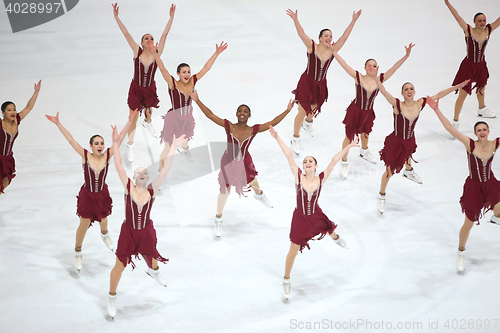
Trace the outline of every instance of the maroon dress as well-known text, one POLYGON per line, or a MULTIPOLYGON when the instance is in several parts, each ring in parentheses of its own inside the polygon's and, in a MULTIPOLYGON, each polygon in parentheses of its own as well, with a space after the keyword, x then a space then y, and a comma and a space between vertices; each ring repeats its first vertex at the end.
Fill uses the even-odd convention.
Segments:
POLYGON ((322 239, 325 235, 333 232, 338 226, 326 216, 318 205, 318 200, 322 187, 322 183, 324 176, 323 172, 319 174, 320 184, 309 197, 309 193, 301 186, 301 178, 302 172, 300 168, 298 168, 298 180, 299 182, 296 186, 297 204, 293 214, 290 233, 290 238, 291 242, 300 246, 300 252, 306 247, 310 249, 308 242, 311 240, 317 240, 322 239))
POLYGON ((463 189, 463 194, 460 200, 462 210, 470 221, 477 221, 488 211, 492 209, 500 200, 500 182, 494 176, 491 167, 494 155, 500 143, 500 137, 495 140, 495 149, 492 155, 485 161, 478 157, 473 153, 475 146, 474 140, 470 139, 470 154, 468 151, 468 157, 469 175, 466 180, 463 189))
POLYGON ((132 110, 139 109, 141 113, 144 108, 152 108, 150 107, 158 108, 159 100, 156 91, 156 84, 154 78, 157 68, 157 64, 155 60, 146 67, 141 61, 140 56, 143 52, 143 48, 139 48, 138 55, 134 60, 134 76, 129 89, 128 102, 129 108, 132 110))
MULTIPOLYGON (((8 179, 8 184, 10 184, 12 180, 15 176, 15 161, 13 157, 13 152, 12 150, 14 142, 17 137, 19 133, 18 129, 13 136, 2 127, 2 122, 0 119, 0 193, 3 193, 4 188, 3 183, 3 179, 6 178, 8 179)), ((19 113, 17 113, 16 118, 17 125, 19 126, 21 119, 19 113)))
POLYGON ((248 184, 252 181, 258 173, 255 167, 251 156, 248 151, 250 145, 253 139, 259 130, 260 124, 254 125, 252 135, 240 143, 238 139, 230 133, 230 124, 228 120, 224 119, 225 128, 227 136, 227 148, 221 159, 221 168, 218 179, 221 193, 225 193, 228 186, 234 186, 237 193, 241 195, 250 190, 248 184))
MULTIPOLYGON (((412 158, 412 154, 415 152, 417 147, 414 134, 414 130, 419 117, 419 114, 412 122, 401 113, 400 100, 396 98, 396 106, 398 114, 393 113, 394 121, 394 131, 385 138, 384 147, 380 152, 380 159, 385 162, 385 167, 390 167, 391 172, 394 174, 400 172, 408 158, 412 158)), ((419 112, 426 106, 426 98, 423 98, 423 102, 419 112)))
POLYGON ((88 162, 88 151, 84 149, 84 164, 82 164, 84 175, 84 182, 77 197, 77 215, 82 218, 87 218, 91 220, 91 226, 94 221, 101 222, 102 219, 110 215, 112 210, 112 202, 106 182, 109 167, 110 151, 110 147, 106 151, 106 159, 105 166, 100 170, 98 172, 91 167, 88 162))
MULTIPOLYGON (((367 134, 371 133, 375 117, 375 114, 373 108, 374 101, 379 91, 378 87, 369 94, 365 88, 361 84, 358 71, 356 71, 357 84, 355 84, 356 90, 356 98, 351 103, 347 109, 346 115, 342 123, 346 125, 345 129, 347 138, 352 141, 356 134, 366 133, 367 134)), ((381 82, 384 82, 384 72, 379 77, 381 82)))
MULTIPOLYGON (((194 134, 195 121, 192 112, 193 111, 191 95, 186 95, 176 87, 175 79, 171 76, 174 87, 173 91, 169 89, 168 90, 171 101, 172 107, 164 117, 164 126, 161 135, 161 142, 168 142, 171 146, 173 139, 173 135, 179 137, 184 134, 190 140, 194 134)), ((193 91, 197 81, 197 76, 193 74, 193 91)))
POLYGON ((307 53, 308 61, 306 70, 301 76, 296 89, 291 92, 295 94, 295 98, 303 108, 307 115, 313 114, 316 116, 320 113, 321 107, 328 97, 328 92, 326 76, 329 67, 334 58, 333 54, 323 63, 317 56, 315 53, 315 44, 314 40, 311 40, 312 44, 312 53, 307 53), (315 110, 311 110, 311 105, 315 105, 314 104, 318 105, 315 110))
POLYGON ((489 77, 489 73, 485 59, 485 51, 492 29, 490 23, 487 25, 488 35, 484 41, 480 43, 472 37, 470 25, 467 25, 467 29, 469 36, 465 37, 467 50, 467 54, 460 66, 452 85, 457 85, 468 79, 472 80, 467 85, 462 88, 465 91, 470 95, 474 88, 480 89, 486 86, 489 77), (471 83, 475 83, 474 87, 471 83))
POLYGON ((135 265, 132 260, 133 254, 138 258, 139 253, 143 256, 148 266, 152 269, 152 259, 165 263, 169 260, 160 255, 156 248, 157 240, 153 222, 150 218, 150 214, 154 201, 154 191, 151 185, 147 187, 150 194, 150 199, 140 209, 130 194, 131 180, 128 178, 127 187, 127 192, 124 197, 125 199, 125 213, 126 217, 122 225, 117 246, 116 255, 125 267, 130 262, 134 269, 135 265))

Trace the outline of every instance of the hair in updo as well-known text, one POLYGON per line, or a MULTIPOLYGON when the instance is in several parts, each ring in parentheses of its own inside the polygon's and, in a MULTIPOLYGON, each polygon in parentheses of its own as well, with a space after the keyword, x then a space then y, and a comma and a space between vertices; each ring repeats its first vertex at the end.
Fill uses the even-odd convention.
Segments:
POLYGON ((331 33, 331 30, 327 28, 323 29, 322 29, 319 34, 319 37, 317 38, 321 38, 324 32, 326 31, 330 31, 331 33))
POLYGON ((249 106, 245 104, 240 104, 242 105, 238 106, 237 111, 242 107, 244 107, 248 108, 249 112, 249 117, 251 117, 251 110, 249 106))
POLYGON ((15 105, 12 101, 8 101, 4 102, 1 106, 1 111, 4 112, 5 112, 5 111, 8 106, 9 105, 11 104, 15 105))
POLYGON ((479 12, 475 14, 474 18, 474 22, 475 22, 477 17, 481 15, 485 15, 484 16, 486 15, 481 12, 479 12))
MULTIPOLYGON (((312 156, 308 156, 314 159, 312 160, 314 160, 316 165, 318 164, 316 158, 312 156)), ((304 160, 305 162, 305 159, 304 160)))
POLYGON ((375 59, 371 58, 367 60, 366 59, 365 66, 366 67, 368 62, 372 60, 375 61, 377 61, 375 59))
POLYGON ((404 87, 406 84, 410 84, 413 85, 411 82, 407 82, 403 84, 401 90, 403 92, 404 87))
POLYGON ((141 44, 143 42, 146 35, 149 35, 153 37, 153 41, 154 39, 154 38, 151 34, 147 33, 145 34, 141 37, 141 44))
POLYGON ((486 122, 482 121, 478 121, 474 126, 474 134, 476 131, 476 127, 482 124, 486 125, 489 130, 489 126, 486 122))
POLYGON ((93 135, 90 139, 89 141, 90 145, 93 145, 93 142, 96 137, 101 137, 102 139, 102 136, 95 134, 97 135, 93 135))
POLYGON ((189 67, 190 69, 190 66, 186 63, 182 63, 178 65, 177 68, 177 73, 181 73, 180 72, 183 67, 189 67))

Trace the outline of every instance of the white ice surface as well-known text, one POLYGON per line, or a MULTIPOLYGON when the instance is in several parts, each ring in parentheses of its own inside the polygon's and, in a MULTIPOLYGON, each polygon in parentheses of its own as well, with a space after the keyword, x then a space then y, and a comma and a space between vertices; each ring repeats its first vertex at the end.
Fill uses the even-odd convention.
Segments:
MULTIPOLYGON (((0 332, 188 332, 294 332, 294 319, 303 323, 325 321, 336 323, 367 321, 392 324, 422 322, 422 329, 402 328, 407 332, 454 332, 444 326, 446 320, 488 320, 500 319, 500 228, 483 220, 473 228, 467 246, 466 271, 459 275, 454 268, 459 231, 464 219, 458 201, 468 172, 464 145, 451 139, 428 106, 421 115, 416 129, 417 147, 415 169, 425 184, 418 185, 395 175, 388 186, 386 211, 382 217, 376 209, 376 199, 384 166, 367 164, 352 151, 349 157, 351 172, 347 181, 340 180, 338 166, 323 190, 320 204, 351 248, 345 251, 328 239, 310 243, 312 249, 298 255, 292 274, 292 295, 288 303, 283 302, 281 281, 289 242, 288 235, 295 199, 293 180, 283 154, 268 133, 259 134, 250 149, 259 174, 259 181, 275 209, 267 209, 251 197, 240 199, 233 193, 225 210, 223 236, 217 241, 212 227, 218 190, 217 171, 191 181, 162 188, 151 214, 158 234, 158 250, 171 261, 161 269, 169 284, 164 289, 146 275, 144 261, 137 261, 137 270, 126 269, 118 288, 117 317, 112 321, 105 314, 110 272, 116 259, 102 243, 97 225, 89 230, 84 244, 83 269, 78 275, 72 266, 75 231, 78 224, 75 197, 83 181, 80 159, 45 115, 60 112, 61 122, 85 148, 90 136, 100 132, 110 145, 110 125, 124 126, 127 116, 126 96, 132 75, 132 53, 115 22, 109 1, 85 0, 59 19, 13 35, 5 12, 0 13, 0 101, 13 100, 20 110, 32 94, 33 84, 43 78, 41 94, 33 111, 23 122, 14 148, 17 176, 0 199, 0 332), (439 329, 429 329, 429 323, 438 321, 439 329)), ((247 103, 252 109, 251 124, 266 122, 283 111, 306 65, 306 51, 285 9, 298 9, 300 21, 310 37, 316 39, 318 30, 328 26, 337 39, 351 20, 352 10, 364 10, 341 54, 354 69, 362 70, 366 58, 376 58, 383 72, 404 55, 404 44, 416 43, 410 58, 385 85, 395 97, 406 80, 415 84, 418 98, 448 88, 465 53, 463 33, 442 1, 296 1, 180 1, 162 59, 172 73, 180 62, 188 62, 195 74, 215 50, 215 44, 224 40, 230 45, 197 86, 201 100, 220 117, 233 119, 238 104, 247 103)), ((354 97, 354 82, 334 61, 328 75, 330 96, 314 124, 315 138, 303 135, 302 150, 318 159, 321 170, 340 149, 344 137, 343 112, 354 97)), ((120 1, 120 17, 136 41, 147 31, 158 39, 168 19, 169 1, 120 1)), ((500 114, 500 33, 494 31, 487 52, 490 75, 485 101, 491 110, 500 114)), ((130 177, 137 166, 148 166, 153 176, 162 147, 138 126, 135 163, 125 165, 130 177)), ((369 145, 374 156, 382 148, 384 139, 392 130, 391 108, 381 95, 374 104, 377 115, 369 145)), ((116 243, 124 215, 122 186, 112 166, 107 182, 115 204, 108 228, 116 243)), ((452 2, 469 24, 477 10, 485 13, 490 23, 500 16, 499 0, 457 1, 452 2)), ((197 108, 194 147, 225 140, 224 130, 208 121, 197 108)), ((161 117, 170 107, 166 84, 159 72, 156 76, 161 107, 154 112, 153 121, 158 130, 162 124, 161 117)), ((470 137, 476 118, 477 100, 469 96, 462 111, 461 130, 470 137)), ((276 128, 285 140, 290 138, 295 110, 276 128)), ((173 179, 185 169, 187 161, 177 155, 169 178, 173 179)), ((456 97, 452 94, 441 101, 441 109, 450 118, 456 97)), ((460 332, 500 332, 500 323, 487 329, 467 325, 460 332)), ((339 330, 347 332, 384 332, 362 325, 339 330)), ((491 138, 500 136, 499 119, 492 119, 491 138)), ((492 168, 499 175, 498 160, 492 168)))

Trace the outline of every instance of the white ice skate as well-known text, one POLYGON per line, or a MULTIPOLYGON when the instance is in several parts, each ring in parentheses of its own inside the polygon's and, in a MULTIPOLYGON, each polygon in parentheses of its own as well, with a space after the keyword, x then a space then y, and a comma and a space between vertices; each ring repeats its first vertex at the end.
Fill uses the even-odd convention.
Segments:
POLYGON ((82 252, 80 251, 75 251, 74 262, 75 267, 78 271, 79 272, 82 268, 82 252))
POLYGON ((220 237, 222 233, 222 221, 223 223, 222 215, 220 218, 216 217, 215 218, 215 233, 217 237, 220 237))
POLYGON ((500 217, 496 217, 495 215, 492 215, 490 221, 488 222, 495 224, 500 225, 500 217))
POLYGON ((386 195, 385 194, 381 194, 379 193, 377 204, 378 211, 379 211, 382 215, 385 210, 385 199, 386 195))
POLYGON ((297 137, 292 136, 291 143, 292 149, 296 155, 299 155, 301 151, 300 144, 300 137, 301 136, 297 137))
POLYGON ((146 120, 143 120, 142 125, 150 134, 152 136, 156 139, 158 138, 157 134, 152 124, 151 118, 148 123, 146 120))
POLYGON ((113 295, 108 295, 108 300, 107 309, 108 315, 112 318, 114 318, 116 315, 116 295, 112 296, 113 295))
POLYGON ((465 250, 463 251, 458 250, 456 259, 456 263, 458 272, 463 272, 465 267, 465 250))
POLYGON ((404 177, 419 184, 423 184, 421 178, 415 173, 413 168, 410 170, 404 169, 403 176, 404 177))
POLYGON ((192 155, 189 149, 189 147, 185 148, 178 146, 177 149, 178 152, 184 156, 187 160, 192 162, 193 160, 192 155))
POLYGON ((336 244, 345 249, 349 249, 346 243, 340 236, 340 235, 337 234, 338 238, 336 239, 335 240, 332 236, 332 238, 336 244))
POLYGON ((371 163, 376 164, 376 161, 372 154, 369 152, 368 148, 366 149, 362 149, 361 147, 359 157, 360 157, 371 163))
POLYGON ((284 296, 287 301, 289 297, 290 296, 291 288, 291 284, 290 279, 287 279, 283 278, 283 286, 284 296))
POLYGON ((262 190, 260 194, 254 193, 254 198, 259 201, 265 206, 269 208, 273 208, 273 206, 264 194, 262 190))
POLYGON ((304 120, 302 126, 302 127, 309 135, 313 136, 313 128, 312 123, 313 125, 313 120, 310 121, 310 122, 305 119, 304 120))
POLYGON ((345 180, 347 178, 348 174, 348 162, 346 161, 341 161, 341 178, 345 180))
POLYGON ((150 276, 161 285, 167 287, 167 283, 160 273, 159 268, 155 270, 151 268, 148 267, 146 273, 150 276))
POLYGON ((496 114, 488 109, 487 110, 486 106, 481 109, 482 108, 478 108, 478 117, 489 118, 496 118, 496 114))
POLYGON ((127 147, 128 147, 127 151, 128 155, 128 159, 129 163, 132 163, 134 161, 135 157, 135 150, 134 143, 131 144, 127 143, 127 147))
POLYGON ((112 251, 114 251, 114 244, 109 235, 109 232, 105 233, 106 234, 101 233, 101 237, 106 246, 112 251))

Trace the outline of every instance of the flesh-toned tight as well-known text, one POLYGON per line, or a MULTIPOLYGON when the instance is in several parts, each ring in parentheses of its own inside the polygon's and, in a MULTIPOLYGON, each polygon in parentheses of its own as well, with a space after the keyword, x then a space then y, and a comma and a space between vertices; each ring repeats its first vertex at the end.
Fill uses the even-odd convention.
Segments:
MULTIPOLYGON (((294 124, 294 134, 293 132, 294 137, 299 137, 301 127, 303 123, 305 117, 308 122, 312 122, 314 114, 312 113, 308 115, 307 116, 306 112, 303 107, 299 104, 299 108, 297 116, 295 117, 294 124)), ((311 105, 311 110, 315 110, 317 106, 318 105, 315 104, 311 105)))
MULTIPOLYGON (((460 252, 465 250, 465 245, 468 239, 471 230, 474 224, 474 222, 470 220, 467 216, 465 216, 465 220, 459 234, 459 248, 460 252)), ((498 203, 493 207, 493 212, 495 216, 500 218, 500 203, 498 203)))
MULTIPOLYGON (((217 210, 216 217, 219 218, 221 217, 226 203, 230 193, 231 186, 228 186, 225 193, 219 193, 217 200, 217 210)), ((249 183, 249 184, 253 190, 256 194, 260 194, 263 192, 262 191, 256 178, 249 183)))
MULTIPOLYGON (((123 272, 125 268, 125 266, 117 257, 116 260, 115 265, 110 274, 110 289, 109 294, 112 296, 116 295, 116 291, 123 272)), ((154 271, 159 269, 158 265, 157 260, 153 258, 151 267, 154 271)), ((145 260, 148 261, 147 257, 145 260)))
MULTIPOLYGON (((79 252, 80 250, 81 252, 82 245, 87 231, 90 225, 91 221, 89 218, 81 218, 80 216, 80 224, 78 228, 77 227, 75 246, 75 250, 79 252)), ((100 226, 101 232, 102 234, 106 234, 108 232, 107 229, 108 222, 107 217, 101 220, 99 224, 100 226)))
MULTIPOLYGON (((368 145, 369 135, 370 134, 362 133, 360 137, 362 145, 361 146, 362 149, 368 149, 368 145)), ((349 145, 351 141, 346 136, 344 140, 342 145, 342 149, 343 149, 349 145)), ((342 157, 342 161, 347 161, 347 159, 348 153, 344 153, 346 154, 342 157)))
MULTIPOLYGON (((385 168, 387 169, 386 170, 382 176, 381 182, 380 193, 384 195, 386 191, 386 190, 389 180, 393 175, 392 171, 391 171, 389 166, 385 168)), ((409 157, 405 162, 405 169, 409 171, 413 170, 412 169, 411 162, 411 157, 409 157)))
MULTIPOLYGON (((9 184, 9 179, 6 177, 2 180, 4 191, 9 184)), ((2 193, 3 192, 0 192, 0 196, 2 193)))
MULTIPOLYGON (((468 95, 466 91, 462 89, 460 89, 457 100, 456 99, 454 114, 454 121, 458 121, 464 102, 467 96, 468 95)), ((476 94, 479 108, 484 108, 485 106, 485 87, 482 88, 477 90, 476 94)))
MULTIPOLYGON (((129 128, 128 133, 128 144, 133 144, 134 142, 136 128, 136 124, 138 120, 139 116, 139 112, 137 112, 129 128)), ((152 113, 152 108, 145 108, 144 111, 145 117, 145 121, 150 121, 152 113)), ((130 113, 134 110, 129 109, 130 113)))

